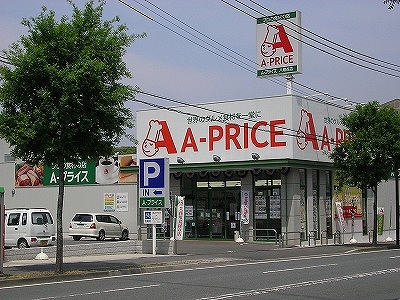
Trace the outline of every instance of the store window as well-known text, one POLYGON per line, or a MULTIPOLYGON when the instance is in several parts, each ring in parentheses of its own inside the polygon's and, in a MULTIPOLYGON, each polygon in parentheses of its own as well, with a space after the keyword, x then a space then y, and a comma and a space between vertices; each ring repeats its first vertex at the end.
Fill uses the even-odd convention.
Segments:
POLYGON ((281 173, 274 170, 266 170, 257 175, 253 175, 254 183, 254 231, 253 235, 255 240, 275 240, 281 233, 281 173))
POLYGON ((313 187, 312 191, 312 195, 313 199, 312 198, 313 210, 313 215, 312 230, 316 239, 320 239, 320 221, 319 214, 320 216, 319 201, 320 197, 319 186, 319 171, 317 170, 312 170, 312 187, 313 187))
POLYGON ((332 213, 333 215, 332 208, 332 172, 330 171, 325 171, 326 192, 325 200, 324 202, 325 206, 326 220, 326 237, 329 239, 333 237, 333 232, 332 213))
POLYGON ((306 186, 306 171, 305 169, 301 169, 299 170, 300 188, 300 202, 299 206, 300 224, 300 236, 301 240, 307 240, 307 233, 306 235, 307 229, 307 224, 306 219, 307 221, 307 216, 306 214, 307 210, 306 191, 307 193, 306 186))

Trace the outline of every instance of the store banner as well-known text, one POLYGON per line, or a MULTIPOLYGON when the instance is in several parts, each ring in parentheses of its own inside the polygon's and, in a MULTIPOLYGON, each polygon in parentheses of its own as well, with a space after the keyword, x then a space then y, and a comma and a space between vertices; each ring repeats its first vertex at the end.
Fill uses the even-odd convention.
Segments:
POLYGON ((177 196, 175 197, 176 209, 175 230, 175 239, 178 240, 182 240, 184 239, 185 227, 185 197, 183 196, 177 196))
POLYGON ((249 213, 250 201, 250 192, 248 191, 242 191, 241 196, 241 220, 242 224, 247 225, 249 224, 250 212, 249 213))
MULTIPOLYGON (((77 163, 64 163, 64 185, 77 185, 92 184, 96 183, 96 165, 95 161, 81 161, 77 163)), ((50 166, 48 165, 44 165, 43 184, 45 186, 55 186, 59 184, 59 168, 55 165, 50 166)))
MULTIPOLYGON (((137 174, 132 172, 132 167, 136 166, 136 154, 129 154, 125 155, 120 155, 112 157, 102 157, 97 160, 79 161, 75 163, 66 162, 64 165, 64 185, 70 185, 105 184, 109 185, 114 184, 137 183, 137 174)), ((36 186, 58 186, 59 182, 59 170, 57 165, 42 165, 44 164, 32 165, 26 162, 15 165, 15 187, 36 186)))
POLYGON ((341 232, 345 231, 345 227, 344 216, 343 210, 341 202, 336 202, 336 208, 339 222, 340 230, 341 232))
POLYGON ((331 163, 331 159, 324 153, 331 152, 333 148, 347 137, 348 132, 339 118, 349 112, 342 108, 291 95, 284 96, 252 99, 203 104, 198 107, 183 106, 179 108, 180 114, 169 110, 144 110, 137 113, 137 160, 152 158, 169 158, 171 164, 190 163, 214 163, 213 157, 210 153, 214 154, 223 162, 236 162, 254 161, 253 156, 259 156, 259 161, 278 159, 296 159, 331 163))

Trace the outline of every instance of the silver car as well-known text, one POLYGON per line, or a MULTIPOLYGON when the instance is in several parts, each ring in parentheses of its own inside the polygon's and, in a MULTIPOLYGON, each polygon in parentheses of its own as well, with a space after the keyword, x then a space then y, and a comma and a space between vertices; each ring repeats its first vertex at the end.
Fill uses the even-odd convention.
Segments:
POLYGON ((127 227, 116 217, 110 214, 98 213, 76 213, 70 223, 69 230, 69 234, 75 241, 79 241, 83 237, 88 237, 95 238, 100 241, 104 240, 107 238, 111 238, 113 239, 118 238, 121 240, 127 240, 129 237, 129 231, 127 227))

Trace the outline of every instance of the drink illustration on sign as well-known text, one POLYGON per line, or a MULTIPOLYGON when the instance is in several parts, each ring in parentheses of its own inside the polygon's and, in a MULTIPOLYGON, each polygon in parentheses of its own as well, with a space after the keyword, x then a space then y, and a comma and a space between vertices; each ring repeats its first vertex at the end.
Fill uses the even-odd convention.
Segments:
POLYGON ((112 184, 116 182, 117 182, 118 178, 119 167, 118 166, 118 161, 111 157, 106 158, 102 157, 103 158, 100 158, 98 162, 98 166, 96 168, 96 182, 100 184, 112 184))

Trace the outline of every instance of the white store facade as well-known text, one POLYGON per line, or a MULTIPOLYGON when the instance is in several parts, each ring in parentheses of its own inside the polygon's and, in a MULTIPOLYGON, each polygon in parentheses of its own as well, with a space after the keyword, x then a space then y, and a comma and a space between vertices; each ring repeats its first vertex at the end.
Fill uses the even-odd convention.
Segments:
MULTIPOLYGON (((200 239, 232 239, 238 231, 247 241, 262 240, 272 241, 282 235, 288 244, 296 244, 312 236, 319 240, 333 241, 336 232, 340 231, 344 242, 350 233, 360 241, 368 241, 372 223, 372 198, 359 192, 349 192, 340 200, 345 212, 343 221, 339 223, 336 212, 337 195, 334 189, 334 174, 331 161, 326 154, 345 138, 347 133, 340 120, 341 115, 351 112, 345 107, 293 95, 280 96, 209 103, 200 105, 138 111, 137 116, 138 159, 159 158, 170 158, 170 194, 184 196, 186 209, 186 237, 200 239), (353 219, 349 220, 349 204, 356 210, 353 219)), ((386 231, 389 226, 387 216, 384 225, 386 231)), ((385 201, 391 201, 389 196, 385 201)))

